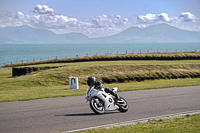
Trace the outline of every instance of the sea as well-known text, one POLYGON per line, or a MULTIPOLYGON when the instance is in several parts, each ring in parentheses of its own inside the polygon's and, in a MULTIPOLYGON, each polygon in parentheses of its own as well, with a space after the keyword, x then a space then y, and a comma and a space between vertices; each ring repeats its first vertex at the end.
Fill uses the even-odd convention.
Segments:
POLYGON ((200 42, 198 43, 140 43, 118 44, 66 44, 0 44, 0 65, 10 64, 15 63, 22 63, 34 61, 40 61, 44 60, 57 59, 68 58, 85 56, 100 55, 112 55, 116 54, 137 53, 144 53, 165 52, 181 52, 196 51, 200 51, 200 42))

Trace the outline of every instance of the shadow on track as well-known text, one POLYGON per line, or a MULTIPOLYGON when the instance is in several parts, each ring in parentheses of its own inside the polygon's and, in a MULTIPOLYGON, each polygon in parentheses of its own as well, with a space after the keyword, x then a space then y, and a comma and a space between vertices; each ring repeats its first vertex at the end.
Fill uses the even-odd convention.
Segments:
MULTIPOLYGON (((57 115, 54 116, 88 116, 97 115, 99 114, 91 113, 81 113, 79 114, 69 114, 57 115)), ((106 112, 102 115, 110 114, 121 113, 119 112, 106 112)))

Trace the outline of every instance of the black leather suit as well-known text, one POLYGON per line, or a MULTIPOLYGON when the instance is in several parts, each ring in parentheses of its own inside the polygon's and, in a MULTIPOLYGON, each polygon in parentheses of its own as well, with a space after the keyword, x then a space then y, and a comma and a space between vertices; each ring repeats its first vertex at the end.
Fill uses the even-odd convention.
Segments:
MULTIPOLYGON (((119 96, 114 92, 113 91, 113 90, 106 87, 104 87, 105 92, 108 93, 109 93, 114 96, 118 99, 119 99, 119 96)), ((95 81, 95 85, 94 88, 96 89, 100 89, 104 86, 103 85, 100 81, 95 81)))

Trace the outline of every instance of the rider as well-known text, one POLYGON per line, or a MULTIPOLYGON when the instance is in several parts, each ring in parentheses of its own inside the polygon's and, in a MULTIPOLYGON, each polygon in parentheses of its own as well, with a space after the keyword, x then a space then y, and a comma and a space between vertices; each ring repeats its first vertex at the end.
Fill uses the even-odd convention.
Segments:
MULTIPOLYGON (((99 81, 98 80, 97 82, 95 77, 88 77, 87 79, 87 83, 89 87, 93 87, 93 85, 95 89, 102 89, 103 88, 103 84, 99 81)), ((109 93, 114 96, 115 96, 118 101, 120 99, 118 95, 114 92, 113 91, 113 90, 106 87, 104 87, 104 91, 107 93, 109 93)))

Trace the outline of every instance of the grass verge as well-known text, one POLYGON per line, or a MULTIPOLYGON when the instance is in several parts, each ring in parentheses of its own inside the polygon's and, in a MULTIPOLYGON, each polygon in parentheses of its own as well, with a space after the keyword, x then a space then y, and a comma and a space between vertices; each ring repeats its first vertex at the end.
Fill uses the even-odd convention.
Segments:
MULTIPOLYGON (((143 77, 149 77, 149 75, 154 75, 155 77, 169 75, 190 74, 192 73, 197 75, 200 71, 200 60, 181 60, 177 61, 105 61, 73 63, 63 63, 64 67, 54 69, 44 70, 37 71, 24 76, 16 77, 12 77, 12 70, 0 70, 0 102, 5 102, 36 99, 58 97, 62 97, 80 95, 84 95, 86 92, 86 80, 88 76, 95 76, 99 80, 103 80, 104 78, 108 78, 112 79, 117 78, 122 78, 126 79, 130 78, 134 78, 138 76, 143 77), (80 89, 78 90, 69 90, 69 77, 79 77, 80 89)), ((110 88, 115 87, 119 87, 119 91, 129 91, 147 89, 166 88, 170 87, 189 86, 200 85, 200 78, 182 78, 176 79, 160 78, 160 80, 145 80, 141 82, 137 82, 136 80, 125 80, 124 83, 103 84, 110 88)), ((39 65, 33 65, 34 67, 41 66, 52 65, 54 66, 59 64, 41 64, 39 65)))
MULTIPOLYGON (((6 90, 2 87, 0 87, 0 102, 6 102, 17 101, 26 100, 39 99, 46 98, 63 97, 81 95, 85 95, 86 93, 87 85, 80 85, 79 89, 77 90, 69 89, 69 85, 62 85, 42 86, 38 86, 40 85, 28 87, 28 84, 27 86, 23 86, 17 85, 15 87, 11 86, 8 84, 6 90)), ((140 82, 131 82, 121 83, 105 84, 103 85, 110 88, 117 87, 119 88, 118 91, 132 91, 139 90, 152 89, 167 88, 172 87, 191 86, 200 85, 200 78, 194 78, 196 79, 189 78, 187 79, 175 79, 167 80, 169 79, 163 80, 152 80, 140 82)))
POLYGON ((141 123, 139 122, 136 124, 122 126, 118 127, 108 128, 101 128, 86 130, 75 132, 78 133, 89 133, 87 132, 94 133, 100 133, 104 132, 109 133, 147 133, 173 133, 195 133, 200 132, 200 114, 196 114, 192 115, 187 115, 178 117, 174 117, 166 119, 153 120, 149 120, 149 121, 145 123, 141 123))

